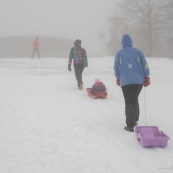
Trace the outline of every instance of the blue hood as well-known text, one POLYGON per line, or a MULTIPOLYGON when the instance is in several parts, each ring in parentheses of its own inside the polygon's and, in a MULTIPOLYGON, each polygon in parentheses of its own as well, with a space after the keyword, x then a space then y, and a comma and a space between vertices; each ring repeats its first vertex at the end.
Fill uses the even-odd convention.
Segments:
POLYGON ((128 47, 133 47, 133 42, 131 37, 127 34, 126 34, 124 35, 123 35, 121 43, 123 48, 128 47))

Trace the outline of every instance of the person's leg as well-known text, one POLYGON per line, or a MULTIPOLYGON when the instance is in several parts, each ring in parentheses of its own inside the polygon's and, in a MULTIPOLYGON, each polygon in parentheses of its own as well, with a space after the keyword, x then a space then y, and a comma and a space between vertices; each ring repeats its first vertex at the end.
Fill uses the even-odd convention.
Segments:
POLYGON ((80 85, 80 78, 79 80, 80 67, 78 64, 74 64, 74 67, 75 75, 77 82, 79 88, 80 85))
POLYGON ((83 87, 82 75, 84 68, 85 67, 81 64, 80 66, 79 64, 79 77, 78 75, 79 81, 79 86, 81 90, 83 87))
POLYGON ((37 53, 39 59, 40 58, 39 49, 37 49, 37 53))
POLYGON ((127 85, 122 87, 122 91, 124 96, 125 104, 125 109, 126 121, 127 127, 133 129, 135 122, 134 115, 135 117, 133 102, 133 89, 132 85, 127 85))
POLYGON ((133 85, 133 103, 135 114, 135 118, 134 116, 136 123, 139 119, 139 116, 140 112, 138 98, 143 86, 144 85, 133 85))
POLYGON ((36 50, 34 48, 33 51, 31 58, 33 58, 34 55, 36 50))
POLYGON ((132 105, 133 101, 132 96, 132 89, 131 85, 126 85, 122 87, 123 97, 124 95, 125 105, 126 107, 130 105, 132 105))
POLYGON ((134 111, 134 107, 130 105, 131 106, 127 106, 125 109, 126 119, 127 129, 124 129, 130 131, 135 131, 133 130, 135 123, 134 118, 135 112, 134 111))

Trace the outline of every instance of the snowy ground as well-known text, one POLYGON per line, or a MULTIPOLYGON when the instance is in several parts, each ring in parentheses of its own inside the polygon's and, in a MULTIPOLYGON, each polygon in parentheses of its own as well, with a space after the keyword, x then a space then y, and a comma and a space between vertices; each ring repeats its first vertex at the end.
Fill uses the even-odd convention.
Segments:
POLYGON ((67 59, 60 58, 28 59, 0 59, 0 173, 122 173, 171 172, 173 171, 173 147, 172 143, 173 135, 172 124, 173 126, 173 94, 172 90, 173 84, 173 61, 168 59, 160 59, 154 58, 148 60, 151 71, 151 78, 152 84, 145 89, 146 106, 147 112, 145 117, 144 90, 142 90, 139 100, 140 104, 141 112, 139 125, 156 125, 170 137, 167 148, 142 148, 139 144, 134 133, 124 131, 125 122, 124 107, 124 101, 120 87, 116 86, 113 70, 114 57, 105 57, 103 58, 89 58, 89 67, 84 70, 84 90, 80 92, 77 88, 73 69, 71 73, 67 71, 67 59), (108 90, 108 98, 105 100, 95 100, 88 97, 85 89, 93 84, 95 78, 100 78, 105 84, 108 90))

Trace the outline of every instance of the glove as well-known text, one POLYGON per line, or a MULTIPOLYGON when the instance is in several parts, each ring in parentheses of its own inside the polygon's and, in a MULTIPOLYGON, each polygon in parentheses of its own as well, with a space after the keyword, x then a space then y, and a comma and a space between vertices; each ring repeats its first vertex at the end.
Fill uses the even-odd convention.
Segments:
POLYGON ((144 85, 143 83, 144 87, 146 87, 150 85, 150 77, 145 77, 144 80, 144 85))
POLYGON ((84 65, 84 67, 88 67, 88 62, 85 62, 84 65))
POLYGON ((71 71, 71 65, 69 63, 68 67, 68 71, 71 71))
POLYGON ((120 86, 120 79, 117 79, 116 82, 117 85, 120 86))

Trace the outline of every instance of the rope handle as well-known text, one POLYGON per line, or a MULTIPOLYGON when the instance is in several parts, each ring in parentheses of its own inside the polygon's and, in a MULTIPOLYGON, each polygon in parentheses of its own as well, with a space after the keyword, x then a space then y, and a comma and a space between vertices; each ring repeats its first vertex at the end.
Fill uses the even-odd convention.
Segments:
POLYGON ((144 104, 145 116, 145 124, 147 127, 147 113, 146 104, 146 100, 145 87, 144 88, 144 104))

